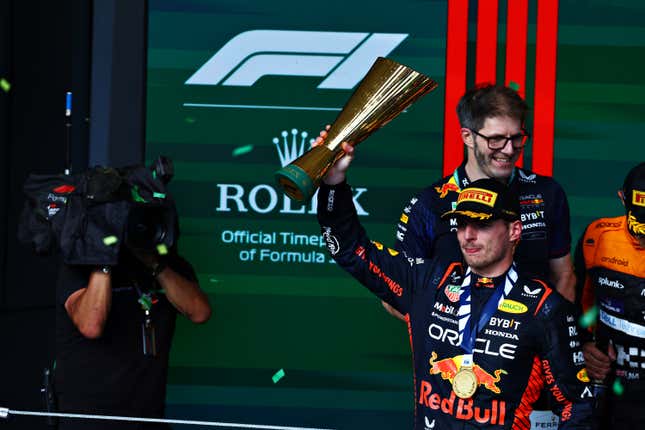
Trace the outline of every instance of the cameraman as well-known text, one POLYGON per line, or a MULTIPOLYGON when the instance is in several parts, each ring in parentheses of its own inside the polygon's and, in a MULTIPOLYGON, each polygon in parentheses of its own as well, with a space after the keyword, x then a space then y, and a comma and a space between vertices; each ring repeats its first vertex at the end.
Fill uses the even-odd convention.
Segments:
MULTIPOLYGON (((56 335, 57 356, 55 374, 55 384, 59 407, 62 412, 151 417, 163 417, 164 413, 168 360, 175 326, 176 310, 195 323, 204 323, 210 318, 211 310, 206 294, 200 289, 192 266, 178 255, 174 245, 166 255, 160 255, 154 249, 138 249, 127 242, 122 246, 117 265, 96 267, 66 265, 62 267, 57 286, 56 335)), ((165 425, 96 420, 89 421, 69 419, 60 421, 59 429, 152 429, 169 428, 165 425)))

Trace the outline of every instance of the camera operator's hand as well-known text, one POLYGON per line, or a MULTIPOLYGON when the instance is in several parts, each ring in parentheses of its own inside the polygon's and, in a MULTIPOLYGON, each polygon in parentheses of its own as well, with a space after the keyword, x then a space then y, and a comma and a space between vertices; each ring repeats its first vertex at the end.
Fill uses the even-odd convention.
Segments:
POLYGON ((147 270, 151 272, 154 276, 159 273, 162 268, 163 264, 162 257, 158 254, 156 250, 136 248, 128 245, 128 249, 133 256, 142 264, 144 265, 147 270))
POLYGON ((171 266, 167 266, 168 260, 172 261, 172 257, 166 258, 165 256, 159 255, 155 249, 142 249, 131 246, 126 244, 129 251, 138 261, 146 267, 151 275, 155 278, 159 285, 163 290, 169 302, 181 313, 195 323, 204 323, 211 317, 211 308, 207 296, 199 287, 198 283, 191 281, 174 270, 171 266))
POLYGON ((170 303, 181 313, 195 323, 204 323, 211 317, 211 309, 207 295, 200 289, 198 283, 191 281, 180 274, 174 271, 172 267, 165 267, 155 278, 163 290, 170 303))

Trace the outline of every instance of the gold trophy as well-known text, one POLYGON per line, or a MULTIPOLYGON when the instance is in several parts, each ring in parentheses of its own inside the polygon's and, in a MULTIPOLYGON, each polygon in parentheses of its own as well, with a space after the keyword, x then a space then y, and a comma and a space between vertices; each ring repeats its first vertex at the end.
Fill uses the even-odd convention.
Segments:
POLYGON ((311 198, 319 186, 321 180, 331 166, 345 154, 340 143, 347 142, 353 146, 359 143, 400 114, 404 110, 422 96, 436 88, 438 84, 430 78, 408 67, 386 58, 379 57, 365 76, 336 119, 330 129, 325 143, 312 148, 294 161, 276 172, 275 177, 279 187, 293 200, 301 202, 311 198))

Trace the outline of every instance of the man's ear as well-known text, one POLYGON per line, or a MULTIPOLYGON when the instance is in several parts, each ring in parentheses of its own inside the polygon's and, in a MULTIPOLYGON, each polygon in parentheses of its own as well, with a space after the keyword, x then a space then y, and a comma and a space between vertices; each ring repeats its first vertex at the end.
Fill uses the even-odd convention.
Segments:
POLYGON ((624 191, 622 190, 618 190, 617 193, 623 205, 624 207, 625 205, 625 198, 624 191))
POLYGON ((521 236, 522 225, 521 221, 517 220, 518 221, 513 221, 509 223, 509 240, 512 242, 516 242, 520 240, 521 236))
POLYGON ((474 135, 470 129, 462 127, 461 130, 461 134, 462 140, 465 145, 470 148, 474 148, 474 135))

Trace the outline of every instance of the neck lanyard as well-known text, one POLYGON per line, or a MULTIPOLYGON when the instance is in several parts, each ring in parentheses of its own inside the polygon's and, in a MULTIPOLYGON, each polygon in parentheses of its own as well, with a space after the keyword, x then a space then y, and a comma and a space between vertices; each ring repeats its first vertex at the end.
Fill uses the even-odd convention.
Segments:
POLYGON ((155 328, 151 314, 153 305, 157 303, 158 299, 155 294, 155 290, 143 293, 135 282, 135 288, 139 296, 138 302, 141 306, 142 310, 144 314, 144 318, 141 326, 142 336, 142 351, 144 356, 154 357, 157 353, 155 328))
POLYGON ((518 276, 514 264, 508 269, 504 282, 500 282, 495 288, 491 296, 483 306, 481 313, 477 322, 473 324, 473 318, 471 318, 471 279, 473 275, 469 267, 467 271, 461 286, 460 305, 458 313, 459 333, 461 341, 460 345, 466 354, 464 356, 462 360, 462 366, 473 366, 473 351, 477 334, 485 327, 496 310, 510 292, 517 280, 518 276))
MULTIPOLYGON (((453 177, 456 183, 460 190, 470 184, 470 178, 468 178, 465 168, 465 162, 453 171, 453 177), (460 170, 463 172, 464 183, 460 183, 460 170)), ((514 167, 506 185, 510 185, 513 182, 517 168, 514 167)))

